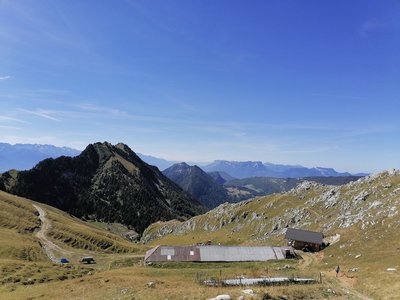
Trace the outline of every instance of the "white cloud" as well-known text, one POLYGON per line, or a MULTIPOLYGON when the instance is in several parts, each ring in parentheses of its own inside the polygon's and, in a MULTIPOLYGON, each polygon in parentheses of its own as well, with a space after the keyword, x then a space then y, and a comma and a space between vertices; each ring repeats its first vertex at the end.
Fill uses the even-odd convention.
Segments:
POLYGON ((0 125, 0 129, 11 130, 22 130, 22 128, 14 126, 0 125))
POLYGON ((7 80, 13 78, 10 76, 0 76, 0 81, 7 80))
POLYGON ((97 105, 90 103, 84 103, 82 104, 78 104, 77 107, 85 111, 97 113, 102 113, 116 115, 121 115, 126 113, 122 111, 121 110, 109 107, 97 105))
POLYGON ((60 122, 62 121, 52 116, 51 115, 52 112, 50 111, 39 109, 34 110, 20 109, 20 111, 30 114, 34 115, 47 119, 54 121, 60 122))
POLYGON ((363 23, 360 28, 360 34, 363 36, 365 36, 369 34, 369 33, 383 28, 386 27, 386 24, 382 22, 375 20, 371 19, 363 23))
POLYGON ((8 121, 13 122, 24 123, 28 123, 20 119, 12 117, 6 116, 1 116, 0 114, 0 122, 8 122, 8 121))

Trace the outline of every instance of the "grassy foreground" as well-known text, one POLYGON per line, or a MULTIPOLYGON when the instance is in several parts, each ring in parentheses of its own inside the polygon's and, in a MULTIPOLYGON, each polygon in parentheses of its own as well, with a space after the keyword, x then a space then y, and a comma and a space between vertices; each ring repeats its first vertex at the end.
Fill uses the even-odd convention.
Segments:
MULTIPOLYGON (((289 276, 300 271, 290 269, 276 270, 283 267, 287 262, 267 262, 262 263, 200 264, 178 264, 153 266, 149 267, 141 266, 130 267, 95 273, 90 276, 58 282, 54 282, 28 286, 20 286, 12 290, 6 286, 0 289, 0 299, 207 299, 220 294, 228 294, 235 299, 243 294, 242 290, 247 287, 206 287, 195 282, 195 278, 199 274, 203 276, 216 277, 222 276, 228 278, 234 278, 241 275, 247 277, 251 277, 269 274, 271 276, 289 276), (148 282, 154 282, 154 287, 149 287, 148 282)), ((246 296, 246 299, 261 299, 267 293, 273 297, 284 296, 288 299, 319 299, 327 297, 341 298, 347 296, 345 292, 336 288, 335 279, 324 279, 324 283, 320 284, 264 287, 251 287, 255 292, 255 296, 246 296), (335 290, 335 294, 327 290, 335 290)), ((296 265, 297 261, 291 262, 296 265)))

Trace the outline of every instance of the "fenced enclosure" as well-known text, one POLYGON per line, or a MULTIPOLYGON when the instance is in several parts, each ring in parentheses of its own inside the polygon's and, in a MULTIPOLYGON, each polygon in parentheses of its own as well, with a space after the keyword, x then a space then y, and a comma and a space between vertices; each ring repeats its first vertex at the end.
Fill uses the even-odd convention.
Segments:
POLYGON ((218 276, 210 276, 209 273, 202 273, 198 272, 196 273, 195 282, 201 285, 216 287, 225 286, 248 286, 252 285, 265 286, 280 285, 303 284, 311 284, 322 283, 322 277, 320 273, 315 276, 311 276, 301 275, 293 273, 289 276, 263 276, 254 278, 250 278, 239 275, 232 278, 232 276, 223 276, 222 271, 221 269, 218 276))

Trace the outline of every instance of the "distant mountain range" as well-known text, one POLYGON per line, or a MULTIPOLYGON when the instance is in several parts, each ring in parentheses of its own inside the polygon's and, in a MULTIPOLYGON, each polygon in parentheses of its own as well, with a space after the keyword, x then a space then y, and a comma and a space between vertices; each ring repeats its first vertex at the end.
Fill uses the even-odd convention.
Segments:
POLYGON ((137 232, 141 233, 148 225, 159 220, 184 219, 205 211, 204 207, 176 184, 163 175, 158 169, 145 163, 127 146, 123 144, 112 145, 108 142, 89 144, 82 153, 75 157, 60 157, 55 159, 49 158, 42 161, 29 171, 11 171, 3 173, 0 177, 0 189, 11 193, 54 206, 81 218, 111 222, 117 222, 134 227, 137 232))
POLYGON ((6 143, 0 143, 0 173, 10 169, 25 170, 29 169, 36 165, 39 162, 47 158, 56 158, 62 156, 74 156, 79 155, 80 151, 70 148, 66 147, 57 147, 52 145, 30 144, 17 144, 13 145, 6 143))
MULTIPOLYGON (((245 162, 235 161, 217 160, 212 163, 200 166, 204 171, 209 173, 213 176, 212 172, 217 172, 224 177, 222 181, 228 181, 234 178, 241 179, 251 177, 299 178, 310 177, 348 176, 353 175, 347 172, 341 173, 336 171, 332 168, 320 168, 322 167, 309 168, 298 165, 285 165, 269 163, 264 163, 260 161, 249 161, 245 162)), ((50 145, 28 144, 17 144, 13 145, 5 143, 0 143, 0 173, 10 169, 25 170, 29 169, 45 158, 56 158, 62 156, 77 156, 81 151, 66 147, 58 147, 50 145)), ((137 155, 144 161, 151 165, 157 166, 161 170, 165 170, 178 162, 138 153, 137 155)), ((352 174, 358 176, 366 176, 366 173, 352 174)), ((190 162, 188 164, 192 165, 197 164, 190 162)))
POLYGON ((359 179, 359 176, 337 176, 323 177, 287 178, 261 177, 252 177, 241 179, 236 179, 223 172, 215 172, 207 173, 197 166, 191 166, 185 163, 177 163, 163 171, 163 174, 176 183, 182 188, 189 193, 207 208, 212 209, 225 202, 232 203, 260 196, 289 191, 300 183, 307 180, 330 185, 342 185, 359 179))
MULTIPOLYGON (((341 173, 336 171, 332 168, 321 168, 323 167, 308 168, 296 165, 283 165, 268 163, 263 163, 260 161, 251 161, 243 162, 235 161, 217 160, 210 164, 202 167, 206 172, 221 171, 239 179, 251 177, 264 177, 287 178, 296 178, 313 177, 318 176, 318 177, 341 176, 352 176, 349 172, 341 173)), ((353 174, 356 176, 365 176, 369 174, 353 174)))
MULTIPOLYGON (((337 172, 334 168, 317 167, 309 168, 299 165, 286 165, 269 163, 269 162, 264 163, 260 161, 238 161, 216 160, 213 163, 197 165, 205 171, 213 176, 213 172, 218 172, 226 177, 241 179, 251 177, 264 177, 287 178, 323 177, 329 177, 366 176, 370 173, 360 173, 352 174, 348 172, 337 172)), ((161 171, 177 163, 176 161, 171 161, 141 154, 138 154, 146 163, 157 166, 161 171)), ((188 165, 196 164, 189 161, 188 165)))
POLYGON ((139 153, 136 154, 144 161, 150 165, 151 165, 155 166, 159 168, 159 170, 164 170, 177 163, 176 161, 170 161, 152 156, 139 153))

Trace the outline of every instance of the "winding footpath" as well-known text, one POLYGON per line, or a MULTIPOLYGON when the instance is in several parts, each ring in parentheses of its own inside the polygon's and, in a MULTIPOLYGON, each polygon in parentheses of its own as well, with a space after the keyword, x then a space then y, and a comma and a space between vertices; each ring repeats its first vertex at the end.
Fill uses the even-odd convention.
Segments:
MULTIPOLYGON (((347 276, 345 276, 335 277, 336 273, 332 270, 331 272, 324 272, 326 276, 330 277, 331 278, 336 278, 341 290, 346 294, 351 296, 357 299, 368 300, 373 300, 373 299, 351 288, 351 285, 347 276)), ((318 259, 315 254, 298 251, 298 252, 303 259, 300 263, 299 268, 303 270, 307 269, 311 266, 318 265, 319 263, 318 259)))
POLYGON ((55 263, 59 263, 59 261, 54 254, 54 251, 57 251, 59 253, 66 254, 70 254, 70 252, 63 249, 57 245, 47 238, 46 234, 51 227, 51 223, 50 222, 46 216, 46 213, 44 209, 37 205, 33 204, 32 204, 39 214, 39 218, 41 222, 41 226, 40 230, 36 233, 36 237, 39 239, 41 246, 45 252, 49 259, 55 263))

